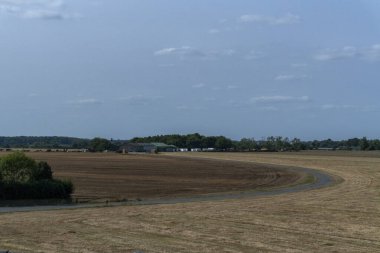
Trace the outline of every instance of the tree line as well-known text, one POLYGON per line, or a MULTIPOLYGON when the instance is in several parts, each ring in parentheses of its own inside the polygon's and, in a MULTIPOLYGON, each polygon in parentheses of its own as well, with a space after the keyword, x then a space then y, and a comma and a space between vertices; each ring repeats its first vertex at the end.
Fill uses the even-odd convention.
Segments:
POLYGON ((354 138, 346 140, 335 141, 330 139, 323 140, 303 141, 298 138, 291 139, 286 137, 278 136, 272 136, 258 140, 251 138, 243 138, 238 141, 227 138, 223 136, 205 136, 195 133, 196 134, 180 135, 162 135, 143 137, 133 138, 130 142, 162 142, 168 144, 174 145, 181 148, 213 148, 217 150, 240 151, 289 151, 312 150, 322 149, 341 150, 380 150, 380 139, 374 139, 370 140, 365 137, 361 138, 354 138))
POLYGON ((5 148, 32 148, 39 149, 37 148, 44 149, 52 149, 79 148, 77 149, 84 148, 88 148, 90 141, 89 139, 68 137, 60 137, 56 136, 48 137, 23 136, 17 137, 0 137, 0 147, 5 148))
POLYGON ((273 151, 289 151, 312 150, 360 150, 364 151, 375 150, 380 150, 380 139, 374 139, 370 140, 365 137, 361 138, 355 138, 344 140, 337 141, 330 139, 323 140, 303 141, 297 138, 290 139, 285 137, 277 136, 272 136, 264 139, 259 140, 244 138, 237 142, 234 143, 236 144, 235 148, 240 151, 260 150, 273 151))
POLYGON ((325 149, 338 150, 380 150, 380 139, 367 139, 366 137, 343 140, 338 141, 330 139, 323 140, 303 141, 298 138, 290 138, 278 136, 272 136, 258 140, 253 138, 243 138, 240 140, 233 140, 224 136, 205 136, 198 133, 184 135, 175 134, 169 135, 160 135, 144 137, 136 137, 130 140, 117 140, 101 138, 86 139, 67 137, 29 137, 25 136, 19 137, 0 137, 0 148, 6 149, 10 148, 59 149, 85 149, 95 152, 99 152, 107 150, 112 151, 118 151, 123 146, 129 143, 147 143, 158 142, 176 146, 179 148, 185 148, 190 149, 197 148, 206 149, 210 148, 219 151, 288 151, 311 150, 325 149))

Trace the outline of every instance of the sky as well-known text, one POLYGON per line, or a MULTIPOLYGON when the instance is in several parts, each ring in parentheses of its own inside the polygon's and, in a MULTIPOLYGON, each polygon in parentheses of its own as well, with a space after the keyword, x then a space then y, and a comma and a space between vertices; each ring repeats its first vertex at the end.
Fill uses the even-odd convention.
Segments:
POLYGON ((0 136, 70 136, 90 138, 98 136, 119 139, 160 134, 184 134, 197 132, 206 135, 224 135, 232 138, 278 136, 297 137, 307 140, 320 139, 344 139, 354 137, 380 138, 380 0, 357 1, 278 0, 106 0, 0 0, 0 136))

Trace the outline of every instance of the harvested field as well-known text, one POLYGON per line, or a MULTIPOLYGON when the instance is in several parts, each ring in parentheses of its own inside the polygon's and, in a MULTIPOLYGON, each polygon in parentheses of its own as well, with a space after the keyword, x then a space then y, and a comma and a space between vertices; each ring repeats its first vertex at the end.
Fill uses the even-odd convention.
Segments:
POLYGON ((190 196, 196 194, 201 194, 258 189, 265 189, 293 184, 303 179, 305 175, 284 167, 240 162, 220 161, 189 158, 170 157, 158 155, 124 155, 109 153, 102 154, 80 153, 35 153, 31 152, 27 154, 38 160, 46 161, 54 168, 54 175, 60 178, 68 178, 72 180, 76 189, 73 197, 86 200, 105 199, 109 200, 164 197, 190 196))
POLYGON ((184 155, 206 158, 233 161, 256 162, 313 168, 341 177, 344 181, 338 184, 320 189, 280 195, 230 200, 168 205, 115 207, 5 214, 0 215, 0 249, 11 249, 17 252, 142 252, 281 252, 380 252, 380 153, 332 152, 303 152, 299 153, 232 153, 193 153, 184 155))

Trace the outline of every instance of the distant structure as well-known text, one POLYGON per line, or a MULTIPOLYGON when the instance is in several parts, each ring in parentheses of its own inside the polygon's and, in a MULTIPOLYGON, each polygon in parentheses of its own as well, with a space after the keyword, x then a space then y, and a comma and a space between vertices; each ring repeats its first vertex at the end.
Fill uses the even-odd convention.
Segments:
POLYGON ((166 152, 177 152, 178 148, 176 146, 163 143, 130 143, 120 148, 123 153, 147 153, 166 152))

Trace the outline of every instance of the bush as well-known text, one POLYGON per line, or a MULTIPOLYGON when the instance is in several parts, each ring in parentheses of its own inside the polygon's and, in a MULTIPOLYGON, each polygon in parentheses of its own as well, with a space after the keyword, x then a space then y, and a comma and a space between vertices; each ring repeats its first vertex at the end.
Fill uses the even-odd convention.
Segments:
POLYGON ((36 180, 42 180, 46 179, 49 180, 53 179, 53 174, 50 165, 46 162, 42 161, 37 164, 37 167, 33 176, 33 179, 36 180))
POLYGON ((41 180, 39 181, 35 181, 24 183, 0 183, 0 199, 4 200, 15 199, 42 199, 65 198, 69 198, 73 190, 73 186, 71 182, 62 181, 58 180, 41 180))
POLYGON ((74 190, 73 184, 69 181, 64 181, 53 179, 53 175, 52 170, 48 163, 42 162, 37 163, 36 161, 28 157, 23 153, 19 152, 15 152, 0 159, 0 199, 4 200, 15 199, 38 199, 61 198, 69 198, 74 190))

